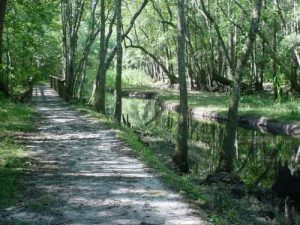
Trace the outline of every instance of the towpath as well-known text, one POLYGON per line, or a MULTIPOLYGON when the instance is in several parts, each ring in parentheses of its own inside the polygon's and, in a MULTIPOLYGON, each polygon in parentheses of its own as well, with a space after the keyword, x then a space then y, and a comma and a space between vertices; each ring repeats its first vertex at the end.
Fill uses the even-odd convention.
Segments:
POLYGON ((93 118, 74 110, 58 97, 54 91, 47 87, 34 88, 34 95, 33 100, 39 119, 37 123, 38 131, 34 133, 25 135, 27 146, 32 156, 37 161, 28 173, 29 178, 24 182, 25 191, 23 202, 0 213, 0 223, 8 224, 64 225, 90 225, 95 224, 116 225, 120 224, 133 225, 157 225, 166 224, 199 225, 206 224, 197 214, 197 212, 188 205, 181 196, 166 188, 162 181, 134 155, 132 150, 116 137, 114 131, 104 128, 93 118))

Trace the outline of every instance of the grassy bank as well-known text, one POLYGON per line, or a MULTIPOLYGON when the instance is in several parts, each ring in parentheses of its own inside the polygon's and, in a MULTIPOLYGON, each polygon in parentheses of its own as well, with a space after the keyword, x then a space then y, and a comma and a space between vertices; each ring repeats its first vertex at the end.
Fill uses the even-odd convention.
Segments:
POLYGON ((21 182, 23 175, 22 169, 30 164, 29 160, 28 155, 24 147, 16 143, 16 140, 19 132, 32 131, 33 129, 33 111, 28 107, 23 105, 17 104, 12 103, 2 95, 0 93, 0 210, 2 207, 6 207, 16 202, 19 198, 21 194, 21 182))
MULTIPOLYGON (((247 116, 256 116, 279 120, 285 122, 296 122, 300 120, 300 99, 296 97, 282 97, 280 101, 275 99, 271 93, 266 92, 264 93, 259 93, 255 95, 242 95, 239 111, 240 115, 247 116)), ((139 92, 154 92, 158 94, 158 99, 161 101, 166 101, 174 103, 179 103, 179 90, 166 88, 166 84, 164 87, 157 83, 142 71, 132 69, 128 69, 124 71, 122 82, 123 91, 130 92, 128 91, 139 92)), ((226 115, 229 103, 228 104, 229 94, 227 93, 215 93, 203 92, 189 91, 189 107, 197 107, 206 111, 215 111, 220 113, 226 115)), ((114 89, 115 75, 114 71, 109 71, 107 81, 107 89, 114 89)), ((89 98, 90 92, 86 92, 86 98, 89 98)), ((91 90, 88 87, 87 90, 91 90)))
MULTIPOLYGON (((273 96, 266 94, 262 95, 242 95, 241 100, 239 111, 240 115, 249 116, 260 116, 287 122, 296 121, 300 120, 300 98, 291 98, 280 101, 274 100, 273 96)), ((189 93, 189 106, 203 108, 206 112, 207 110, 219 112, 225 115, 228 109, 228 98, 229 98, 227 94, 209 93, 199 93, 189 93)), ((176 91, 172 92, 168 91, 163 91, 159 95, 159 101, 165 101, 179 103, 179 96, 176 91)))

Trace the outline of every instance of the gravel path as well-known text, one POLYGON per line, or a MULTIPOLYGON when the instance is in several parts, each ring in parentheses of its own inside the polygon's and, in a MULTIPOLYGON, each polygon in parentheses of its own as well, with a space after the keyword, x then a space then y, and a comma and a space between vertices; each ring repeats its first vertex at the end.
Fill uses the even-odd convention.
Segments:
POLYGON ((33 102, 39 115, 38 132, 26 135, 28 148, 37 162, 29 173, 31 179, 27 179, 24 185, 27 186, 24 201, 16 206, 10 208, 0 216, 0 220, 6 225, 11 224, 33 224, 42 225, 46 224, 57 225, 61 224, 76 225, 102 224, 109 225, 126 224, 130 225, 179 224, 189 225, 198 224, 207 224, 185 202, 182 197, 166 188, 160 180, 139 160, 133 155, 132 150, 119 140, 113 132, 102 127, 93 118, 76 111, 72 109, 64 102, 48 87, 41 87, 34 90, 33 102))

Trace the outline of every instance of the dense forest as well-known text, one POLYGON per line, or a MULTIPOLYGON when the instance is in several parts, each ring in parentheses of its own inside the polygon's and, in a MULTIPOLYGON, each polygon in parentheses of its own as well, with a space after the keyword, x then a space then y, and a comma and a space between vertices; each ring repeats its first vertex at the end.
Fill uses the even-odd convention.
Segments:
MULTIPOLYGON (((32 97, 38 97, 34 88, 51 86, 61 98, 77 109, 93 115, 97 112, 108 127, 122 130, 129 137, 119 137, 133 149, 141 148, 154 154, 158 162, 146 160, 148 166, 156 168, 158 173, 167 174, 162 167, 173 175, 163 175, 169 186, 182 193, 208 214, 209 221, 214 224, 295 224, 299 223, 300 195, 300 99, 300 2, 296 0, 226 0, 191 0, 138 0, 134 1, 120 0, 0 0, 0 80, 2 125, 5 121, 5 107, 26 108, 32 97), (241 207, 247 208, 253 203, 251 198, 258 202, 253 217, 249 211, 241 210, 235 201, 248 202, 241 207), (252 219, 262 216, 263 220, 252 219)), ((2 140, 17 137, 8 135, 4 124, 0 131, 2 140)), ((1 141, 0 149, 5 149, 6 141, 1 141)), ((0 168, 6 164, 0 162, 0 168)))

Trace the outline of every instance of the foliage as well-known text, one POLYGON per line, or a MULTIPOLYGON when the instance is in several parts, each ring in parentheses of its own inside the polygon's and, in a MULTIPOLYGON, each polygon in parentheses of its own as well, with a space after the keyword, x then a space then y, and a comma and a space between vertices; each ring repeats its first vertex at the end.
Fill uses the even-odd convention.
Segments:
POLYGON ((58 1, 47 0, 45 1, 36 1, 33 5, 32 1, 24 0, 19 0, 17 1, 9 1, 7 12, 5 19, 5 26, 3 40, 3 45, 5 68, 5 73, 9 78, 11 87, 19 86, 27 86, 29 77, 33 77, 34 81, 38 81, 47 79, 49 75, 58 75, 60 68, 60 27, 58 22, 59 16, 57 9, 59 8, 58 1))
MULTIPOLYGON (((135 69, 125 69, 124 71, 123 69, 122 80, 122 84, 123 88, 131 88, 129 87, 139 88, 143 87, 146 88, 153 83, 153 81, 150 77, 146 75, 144 71, 135 69)), ((106 84, 107 89, 112 89, 112 91, 115 87, 115 72, 111 71, 109 71, 107 78, 107 86, 106 84)))
MULTIPOLYGON (((281 101, 274 100, 273 96, 267 93, 263 95, 242 95, 241 100, 239 111, 239 115, 250 116, 257 116, 275 119, 288 122, 295 121, 299 121, 300 117, 300 103, 299 99, 292 96, 288 98, 282 98, 281 101)), ((209 107, 209 111, 215 111, 221 113, 226 116, 228 103, 228 98, 227 94, 205 93, 198 94, 192 93, 189 96, 189 107, 196 107, 205 110, 209 107)), ((178 93, 163 91, 159 97, 159 101, 165 101, 178 103, 179 99, 178 93)))
MULTIPOLYGON (((70 97, 87 99, 93 94, 95 79, 100 88, 94 102, 100 99, 99 95, 115 88, 115 63, 113 59, 107 63, 108 58, 114 52, 115 40, 114 1, 102 1, 103 7, 98 0, 76 1, 47 0, 39 1, 17 0, 9 1, 5 19, 5 28, 1 53, 5 65, 1 65, 0 86, 5 81, 12 92, 18 92, 27 86, 29 77, 33 77, 35 82, 40 84, 46 81, 50 75, 55 75, 68 77, 68 73, 72 74, 72 82, 67 82, 71 86, 70 97), (60 12, 60 5, 68 2, 70 9, 60 12), (101 42, 99 36, 100 29, 105 27, 101 42), (78 6, 79 1, 84 4, 82 8, 78 6), (104 21, 100 21, 102 11, 104 21), (83 96, 79 96, 82 89, 83 96)), ((189 105, 204 110, 216 111, 226 115, 229 101, 229 92, 235 68, 245 49, 254 1, 237 1, 199 0, 186 2, 187 22, 186 49, 186 73, 191 89, 206 92, 189 92, 189 105)), ((242 93, 239 115, 267 117, 284 121, 300 121, 300 102, 294 93, 299 91, 299 62, 291 59, 299 54, 299 4, 296 0, 277 1, 265 0, 263 6, 260 29, 249 59, 246 63, 242 81, 242 93), (271 83, 271 90, 263 91, 265 82, 271 83)), ((123 13, 123 32, 132 25, 133 29, 124 39, 123 88, 129 90, 148 90, 156 80, 164 84, 176 85, 178 81, 177 50, 177 22, 176 1, 166 0, 151 0, 133 26, 132 17, 143 1, 122 1, 123 13)), ((13 104, 2 98, 0 113, 0 171, 2 175, 0 186, 6 181, 9 185, 0 189, 0 199, 4 199, 3 204, 9 204, 9 199, 2 197, 6 195, 13 200, 18 194, 18 182, 21 169, 27 162, 26 151, 13 140, 17 132, 32 130, 31 122, 32 111, 27 107, 13 104)), ((174 170, 164 163, 162 157, 156 154, 149 148, 140 143, 137 136, 130 129, 113 125, 106 117, 99 116, 100 121, 108 126, 118 129, 120 138, 130 145, 149 165, 156 168, 168 183, 194 200, 206 201, 201 189, 190 181, 191 176, 202 173, 207 163, 192 169, 197 172, 188 176, 178 176, 174 170)), ((229 204, 229 196, 216 196, 221 213, 227 209, 228 217, 232 224, 237 223, 237 210, 229 204)), ((179 93, 174 90, 160 90, 159 101, 179 102, 179 93)), ((258 173, 263 164, 259 164, 240 174, 247 183, 256 183, 253 174, 258 173)), ((176 120, 170 116, 167 121, 161 121, 170 127, 170 134, 177 136, 177 129, 169 124, 176 120)), ((211 221, 216 224, 224 224, 217 214, 212 214, 211 221)), ((170 135, 154 129, 149 131, 164 138, 170 135)), ((271 163, 263 161, 263 154, 256 156, 264 163, 271 163)), ((284 158, 289 158, 281 152, 277 153, 284 158)), ((137 112, 142 105, 134 105, 137 112)), ((146 111, 140 118, 147 118, 146 111)), ((202 128, 196 124, 195 130, 202 128)), ((270 143, 265 149, 273 147, 270 143)), ((273 172, 267 176, 276 176, 273 172)), ((217 163, 210 167, 214 169, 217 163)), ((236 166, 241 166, 237 161, 236 166)))

